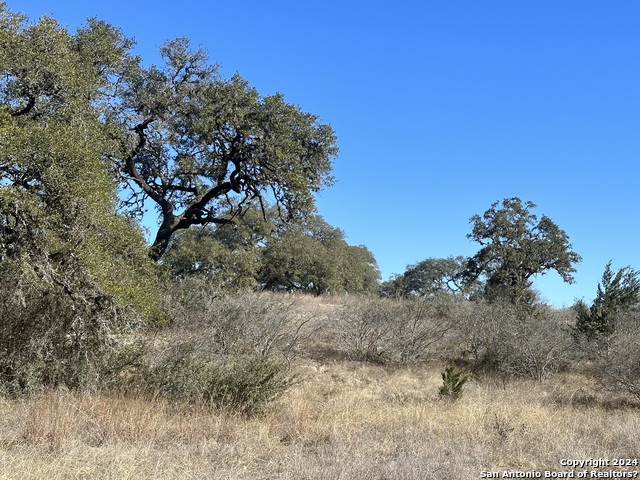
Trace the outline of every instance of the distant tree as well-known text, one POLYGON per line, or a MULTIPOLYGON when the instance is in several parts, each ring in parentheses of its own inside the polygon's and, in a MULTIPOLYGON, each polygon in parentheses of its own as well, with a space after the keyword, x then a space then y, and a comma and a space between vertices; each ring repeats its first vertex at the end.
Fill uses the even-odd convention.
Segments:
POLYGON ((468 259, 465 275, 469 281, 475 281, 482 276, 486 278, 485 295, 490 300, 504 299, 515 305, 531 305, 536 298, 531 286, 531 278, 539 274, 544 274, 550 270, 555 270, 567 284, 573 282, 574 264, 582 260, 573 250, 566 233, 544 214, 539 220, 531 211, 536 206, 531 202, 524 203, 518 198, 514 197, 493 203, 483 216, 475 215, 470 220, 473 226, 472 231, 467 237, 479 243, 483 247, 474 256, 468 259))
POLYGON ((123 71, 120 77, 118 94, 110 104, 108 119, 117 129, 121 150, 110 157, 131 194, 126 204, 136 212, 141 212, 147 199, 154 203, 160 216, 160 224, 150 254, 156 261, 164 254, 174 233, 193 225, 224 224, 241 215, 252 199, 275 201, 286 217, 304 216, 314 210, 313 192, 331 183, 331 160, 338 153, 333 129, 313 115, 285 102, 281 94, 262 96, 237 74, 226 80, 202 50, 192 50, 188 39, 180 38, 164 44, 160 49, 163 65, 145 68, 138 64, 123 71))
POLYGON ((217 238, 216 228, 211 226, 193 227, 177 232, 172 239, 169 247, 162 259, 163 265, 167 266, 175 280, 179 280, 192 276, 203 276, 212 284, 220 288, 235 290, 243 290, 257 286, 256 277, 259 265, 260 251, 252 246, 245 247, 230 248, 217 238))
POLYGON ((263 250, 273 232, 278 226, 277 214, 270 208, 266 210, 268 214, 265 218, 259 207, 247 210, 245 214, 233 223, 203 226, 196 226, 177 232, 172 239, 168 249, 161 262, 170 271, 173 278, 177 280, 196 275, 204 277, 215 286, 226 289, 239 290, 256 287, 258 274, 262 259, 263 250))
POLYGON ((461 256, 444 258, 429 258, 418 263, 408 266, 405 272, 388 281, 384 282, 382 286, 383 296, 418 296, 425 297, 443 293, 460 294, 470 290, 472 286, 465 284, 464 273, 467 259, 461 256))
POLYGON ((351 246, 346 243, 344 233, 339 229, 331 226, 319 216, 311 216, 307 220, 292 225, 269 240, 264 250, 259 278, 260 282, 265 288, 277 290, 296 290, 318 294, 347 292, 358 293, 377 291, 379 276, 375 258, 365 246, 351 246))
POLYGON ((618 315, 638 306, 640 302, 640 272, 628 266, 620 269, 614 274, 610 261, 606 264, 602 279, 598 284, 596 297, 590 307, 583 300, 579 300, 573 305, 576 312, 576 330, 584 335, 590 340, 600 336, 608 336, 614 333, 616 329, 616 322, 618 315))
POLYGON ((240 289, 259 287, 275 290, 296 290, 319 294, 329 292, 339 293, 346 292, 359 293, 377 291, 379 275, 374 257, 366 247, 348 245, 341 230, 330 225, 319 216, 313 215, 302 221, 290 223, 280 221, 275 208, 267 207, 265 217, 258 209, 251 209, 233 223, 202 227, 195 227, 176 233, 161 263, 171 270, 174 278, 179 279, 194 275, 204 276, 215 285, 225 288, 240 289))
POLYGON ((380 273, 377 266, 377 262, 372 252, 364 245, 354 245, 342 244, 338 251, 342 280, 342 285, 340 290, 350 293, 375 293, 379 292, 380 273))

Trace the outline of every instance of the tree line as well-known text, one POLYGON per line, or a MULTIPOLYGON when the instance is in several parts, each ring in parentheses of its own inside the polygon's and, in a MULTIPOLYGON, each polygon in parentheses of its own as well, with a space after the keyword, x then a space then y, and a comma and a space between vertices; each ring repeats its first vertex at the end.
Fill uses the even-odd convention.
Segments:
MULTIPOLYGON (((194 277, 221 290, 263 289, 321 294, 361 293, 397 297, 424 298, 445 293, 468 299, 507 303, 530 313, 538 301, 531 287, 532 277, 554 271, 570 283, 580 258, 569 242, 568 235, 549 218, 533 214, 534 204, 515 197, 493 203, 483 215, 472 216, 470 238, 481 245, 473 257, 430 258, 408 267, 405 272, 382 284, 374 255, 364 246, 348 245, 343 231, 327 223, 315 210, 314 193, 332 184, 331 169, 338 152, 334 130, 317 116, 285 101, 283 94, 262 95, 238 74, 226 79, 202 49, 194 49, 187 38, 172 39, 160 47, 161 64, 148 66, 133 51, 135 42, 116 27, 94 18, 73 33, 49 16, 34 22, 0 2, 0 304, 3 314, 0 335, 0 382, 21 390, 30 384, 77 385, 116 364, 125 365, 136 356, 118 347, 118 337, 143 325, 164 325, 168 311, 161 299, 167 288, 194 277), (147 245, 140 221, 149 209, 157 213, 158 226, 147 245)), ((629 266, 614 272, 608 264, 593 305, 577 302, 577 328, 591 339, 614 332, 616 312, 638 305, 638 272, 629 266)))

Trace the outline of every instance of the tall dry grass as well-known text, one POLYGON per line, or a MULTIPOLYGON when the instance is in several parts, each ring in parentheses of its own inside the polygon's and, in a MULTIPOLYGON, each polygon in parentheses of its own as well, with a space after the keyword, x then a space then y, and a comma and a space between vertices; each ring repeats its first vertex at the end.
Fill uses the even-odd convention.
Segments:
MULTIPOLYGON (((407 367, 376 365, 348 360, 336 339, 335 311, 344 308, 345 299, 286 296, 285 300, 297 304, 293 322, 304 321, 292 367, 301 380, 261 414, 251 417, 201 406, 172 403, 158 396, 52 390, 40 396, 19 400, 0 399, 0 479, 292 479, 350 480, 415 479, 477 479, 482 471, 529 470, 568 470, 559 465, 560 459, 615 458, 640 458, 640 406, 601 390, 586 371, 562 372, 541 382, 523 377, 515 381, 496 376, 471 377, 463 396, 457 403, 441 398, 438 393, 448 348, 456 348, 456 337, 446 338, 431 350, 431 361, 407 367)), ((161 334, 156 341, 162 344, 180 339, 186 333, 178 328, 161 334)), ((189 331, 191 335, 203 336, 201 331, 189 331)))
POLYGON ((472 380, 460 402, 449 402, 438 397, 439 365, 397 369, 346 361, 297 366, 299 371, 306 378, 262 415, 251 419, 227 412, 171 404, 161 399, 51 391, 40 397, 25 401, 1 401, 0 406, 0 478, 7 479, 373 479, 476 479, 482 470, 561 470, 560 458, 640 458, 640 415, 637 407, 602 396, 586 378, 573 374, 560 375, 543 384, 525 379, 510 383, 485 379, 481 384, 472 380))

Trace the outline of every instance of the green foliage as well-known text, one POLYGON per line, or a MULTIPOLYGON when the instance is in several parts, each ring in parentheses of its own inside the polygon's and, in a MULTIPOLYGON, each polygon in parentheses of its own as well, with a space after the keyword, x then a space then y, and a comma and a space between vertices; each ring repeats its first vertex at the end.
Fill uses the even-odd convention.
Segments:
POLYGON ((469 374, 458 370, 455 364, 450 364, 441 374, 443 381, 443 385, 438 389, 441 396, 450 398, 453 400, 458 400, 462 396, 465 385, 469 379, 469 374))
POLYGON ((286 392, 296 381, 289 373, 286 364, 267 357, 241 356, 224 361, 203 357, 193 356, 190 351, 178 348, 175 352, 152 367, 145 375, 145 386, 153 392, 175 401, 202 404, 218 408, 231 409, 249 415, 260 413, 271 402, 286 392))
POLYGON ((157 205, 161 222, 151 252, 156 260, 162 256, 175 232, 193 225, 224 224, 241 215, 252 199, 275 201, 289 218, 313 212, 314 206, 313 193, 332 182, 331 163, 337 152, 333 130, 315 116, 285 102, 281 94, 263 97, 239 75, 224 79, 202 50, 192 50, 187 39, 179 38, 160 47, 162 65, 145 68, 139 65, 124 72, 121 78, 122 94, 110 112, 112 119, 119 125, 121 150, 110 157, 132 194, 128 203, 136 211, 140 211, 144 200, 149 199, 157 205))
POLYGON ((253 202, 251 208, 247 208, 241 217, 236 218, 233 223, 220 224, 213 226, 193 227, 189 229, 176 232, 162 260, 162 264, 169 269, 173 278, 179 280, 195 275, 204 277, 216 287, 229 291, 240 291, 258 287, 258 277, 264 246, 278 225, 277 213, 270 207, 263 212, 257 203, 253 202))
POLYGON ((178 281, 191 276, 200 276, 205 278, 218 288, 234 291, 239 291, 253 288, 257 286, 256 278, 259 265, 259 259, 260 251, 252 245, 246 248, 240 245, 233 247, 228 246, 219 239, 219 232, 222 228, 231 229, 231 225, 215 228, 210 227, 192 228, 178 232, 174 237, 167 252, 163 257, 162 262, 170 271, 173 278, 178 281))
POLYGON ((531 288, 531 277, 554 269, 565 282, 573 283, 574 264, 580 261, 581 257, 571 249, 567 234, 550 219, 543 215, 540 220, 530 210, 536 207, 532 202, 523 203, 519 198, 507 198, 501 202, 495 202, 482 216, 476 215, 471 218, 472 231, 467 237, 482 245, 481 250, 468 260, 465 274, 471 282, 482 276, 486 277, 485 296, 492 301, 503 299, 515 305, 527 307, 534 303, 535 295, 531 288))
POLYGON ((292 223, 280 222, 274 210, 268 208, 266 219, 259 210, 251 209, 232 224, 218 225, 214 227, 193 228, 176 234, 161 262, 170 269, 175 280, 194 275, 203 276, 215 285, 228 291, 239 291, 257 287, 280 291, 299 291, 316 294, 331 293, 360 293, 377 291, 379 275, 374 257, 366 247, 347 245, 342 231, 329 225, 318 214, 292 223))
POLYGON ((614 274, 611 268, 611 262, 608 262, 603 273, 601 282, 598 283, 596 298, 589 308, 583 300, 577 301, 574 306, 576 313, 576 330, 591 340, 601 336, 608 336, 614 333, 616 328, 616 320, 619 314, 628 311, 637 306, 640 301, 640 272, 628 266, 620 269, 614 274))
POLYGON ((460 294, 471 294, 479 287, 471 282, 465 284, 464 273, 467 260, 464 256, 443 258, 429 258, 413 265, 409 265, 404 273, 382 284, 382 292, 384 296, 414 296, 427 297, 443 293, 460 294))
POLYGON ((291 291, 296 290, 317 294, 332 293, 361 293, 377 291, 379 275, 375 258, 365 246, 349 246, 344 239, 344 232, 331 226, 319 216, 315 215, 305 220, 291 225, 285 230, 269 239, 263 253, 259 279, 266 289, 291 291))
POLYGON ((94 378, 102 360, 116 348, 116 337, 133 326, 141 317, 155 315, 158 289, 153 265, 149 260, 140 231, 125 218, 116 213, 117 185, 103 156, 113 148, 110 129, 104 124, 104 112, 100 98, 111 85, 110 74, 122 67, 130 43, 116 30, 100 22, 90 21, 88 26, 72 36, 53 20, 45 17, 33 25, 13 14, 2 3, 0 41, 0 205, 0 302, 4 308, 0 352, 0 381, 16 392, 37 386, 64 384, 75 388, 94 378))
POLYGON ((214 287, 203 276, 193 276, 174 284, 166 303, 170 326, 157 333, 157 346, 149 352, 150 366, 138 374, 138 383, 141 388, 177 401, 210 405, 221 408, 230 408, 248 414, 256 413, 287 390, 295 380, 287 367, 296 355, 302 327, 308 322, 294 311, 294 303, 286 301, 284 297, 267 292, 257 293, 227 294, 214 287))

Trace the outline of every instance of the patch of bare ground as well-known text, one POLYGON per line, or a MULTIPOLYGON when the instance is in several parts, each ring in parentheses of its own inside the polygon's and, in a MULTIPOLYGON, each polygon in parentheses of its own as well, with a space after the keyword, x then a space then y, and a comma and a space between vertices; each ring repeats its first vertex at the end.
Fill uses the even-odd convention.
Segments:
POLYGON ((248 418, 216 410, 174 405, 160 399, 100 394, 75 394, 57 390, 27 401, 0 401, 0 478, 5 479, 292 479, 475 479, 485 470, 561 470, 560 458, 640 458, 640 417, 637 406, 601 400, 606 397, 579 374, 561 374, 546 382, 472 380, 459 402, 449 402, 438 397, 441 365, 394 368, 342 361, 311 365, 301 361, 297 368, 303 380, 261 416, 248 418))

